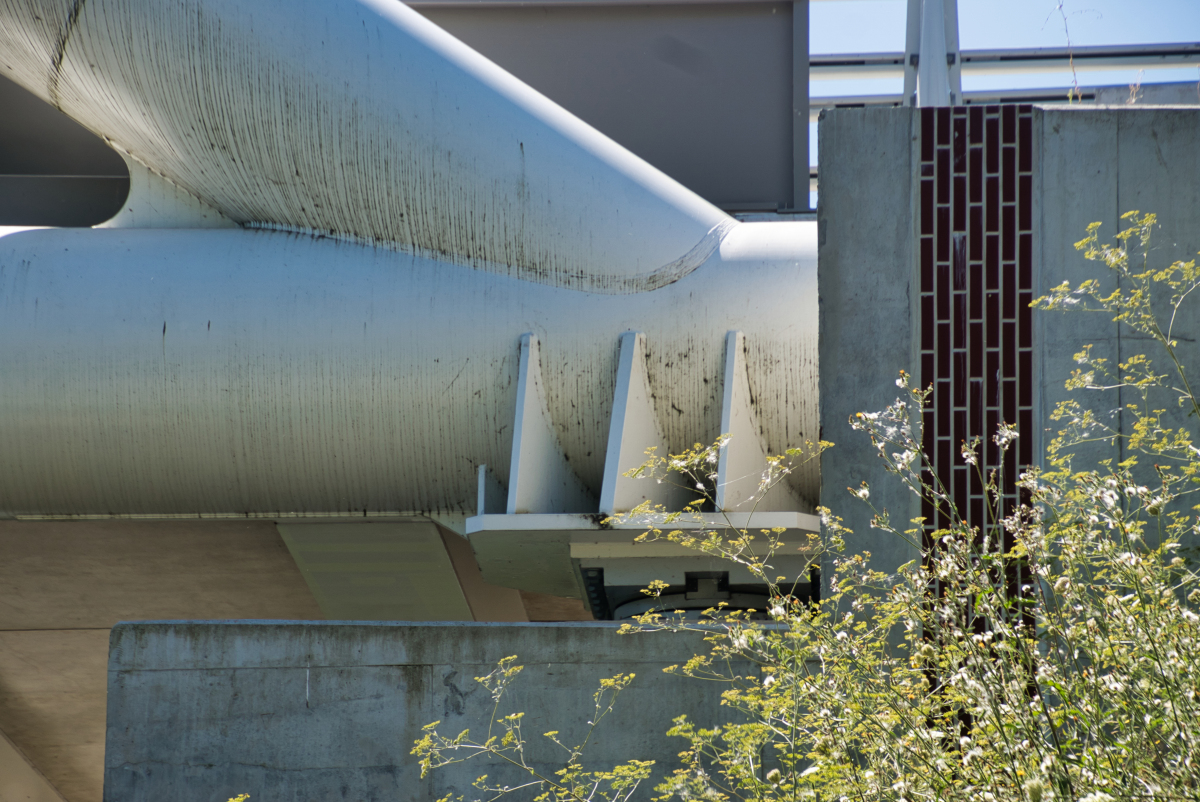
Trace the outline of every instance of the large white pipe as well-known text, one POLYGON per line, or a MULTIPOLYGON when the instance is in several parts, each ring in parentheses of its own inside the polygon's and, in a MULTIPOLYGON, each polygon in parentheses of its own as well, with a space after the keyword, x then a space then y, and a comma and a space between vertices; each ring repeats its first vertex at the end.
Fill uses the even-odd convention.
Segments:
MULTIPOLYGON (((549 416, 568 460, 594 495, 599 495, 622 331, 644 330, 649 354, 647 370, 658 420, 675 449, 719 435, 726 331, 745 332, 747 374, 763 439, 775 451, 817 437, 815 223, 763 223, 738 225, 704 266, 657 291, 621 296, 585 293, 516 280, 403 253, 299 235, 251 231, 43 230, 0 236, 0 513, 14 515, 377 513, 474 510, 479 463, 508 481, 521 333, 537 333, 549 416)), ((795 486, 811 505, 818 490, 815 464, 797 476, 795 486)))
MULTIPOLYGON (((817 437, 816 240, 814 223, 739 224, 400 4, 379 0, 0 0, 0 69, 98 133, 134 161, 135 211, 119 218, 125 229, 25 231, 0 240, 0 515, 360 515, 474 510, 481 463, 507 481, 512 450, 521 334, 537 334, 547 414, 562 452, 590 495, 600 495, 622 332, 644 331, 653 412, 673 449, 720 434, 726 342, 745 342, 745 387, 761 441, 772 453, 817 437), (228 223, 292 231, 185 230, 228 223)), ((817 498, 818 468, 810 464, 791 478, 808 506, 817 498)))
POLYGON ((620 293, 652 289, 695 269, 712 252, 730 218, 396 0, 0 0, 0 70, 110 142, 117 149, 240 223, 315 230, 444 255, 471 266, 556 286, 620 293))

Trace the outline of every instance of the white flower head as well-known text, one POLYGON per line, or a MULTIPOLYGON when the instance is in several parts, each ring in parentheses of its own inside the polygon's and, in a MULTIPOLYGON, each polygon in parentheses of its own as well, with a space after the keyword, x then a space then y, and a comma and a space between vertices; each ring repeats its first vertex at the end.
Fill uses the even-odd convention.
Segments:
POLYGON ((1106 793, 1097 791, 1080 798, 1080 802, 1114 802, 1114 798, 1106 793))
POLYGON ((994 438, 995 443, 1002 449, 1006 448, 1020 436, 1015 426, 1007 423, 1001 423, 994 438))

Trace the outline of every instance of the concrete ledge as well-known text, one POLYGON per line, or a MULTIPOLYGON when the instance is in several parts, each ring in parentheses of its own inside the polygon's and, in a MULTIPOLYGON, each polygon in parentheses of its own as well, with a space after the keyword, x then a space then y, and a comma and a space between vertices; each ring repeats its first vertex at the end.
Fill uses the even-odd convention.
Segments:
POLYGON ((477 776, 505 777, 505 766, 480 761, 456 766, 423 781, 409 751, 423 724, 442 719, 447 732, 485 728, 491 713, 490 697, 473 681, 506 655, 518 654, 525 667, 503 712, 524 711, 531 759, 547 772, 558 768, 556 750, 540 734, 555 728, 571 740, 581 737, 593 712, 591 696, 600 678, 631 671, 639 676, 592 738, 590 766, 633 758, 658 760, 661 775, 677 764, 683 742, 662 735, 680 713, 706 725, 716 721, 722 685, 665 676, 660 669, 703 650, 702 637, 694 634, 618 635, 613 624, 465 624, 310 623, 262 622, 150 622, 117 625, 111 639, 104 799, 113 802, 153 802, 169 798, 223 802, 237 793, 250 792, 252 800, 435 800, 449 793, 466 793, 477 776))

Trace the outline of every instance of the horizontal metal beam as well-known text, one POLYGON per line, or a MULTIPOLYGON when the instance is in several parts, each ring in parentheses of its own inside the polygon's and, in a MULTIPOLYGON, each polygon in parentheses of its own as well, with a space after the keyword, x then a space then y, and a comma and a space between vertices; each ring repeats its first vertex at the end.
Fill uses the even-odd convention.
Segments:
MULTIPOLYGON (((1032 103, 1041 105, 1068 104, 1067 87, 1050 88, 992 90, 964 92, 964 105, 1012 103, 1032 103)), ((816 122, 822 110, 836 108, 893 107, 902 105, 902 95, 898 93, 847 95, 811 97, 809 122, 816 122)), ((1124 92, 1128 90, 1128 85, 1107 85, 1081 89, 1079 100, 1085 103, 1098 102, 1101 94, 1113 91, 1124 92)), ((1175 87, 1181 84, 1148 84, 1142 89, 1158 87, 1175 87)), ((1153 99, 1142 101, 1145 105, 1154 105, 1153 99)), ((1195 100, 1200 102, 1200 93, 1195 100)))
POLYGON ((1200 43, 1175 43, 1171 44, 1096 46, 966 51, 962 52, 963 68, 974 72, 987 71, 1038 71, 1073 61, 1076 69, 1098 69, 1116 66, 1165 67, 1181 64, 1200 63, 1200 43))
MULTIPOLYGON (((1063 88, 1028 90, 1006 90, 971 92, 964 92, 963 97, 964 105, 1007 103, 1067 103, 1067 88, 1063 88)), ((836 108, 892 107, 902 105, 902 96, 899 92, 886 94, 815 97, 811 99, 810 122, 816 122, 822 110, 836 108)), ((1095 89, 1083 89, 1081 97, 1082 101, 1091 101, 1095 99, 1095 89)))
MULTIPOLYGON (((1172 43, 1172 44, 1003 49, 997 50, 964 50, 961 54, 963 70, 972 74, 991 73, 1039 72, 1061 68, 1073 63, 1076 70, 1093 70, 1117 67, 1135 67, 1141 69, 1163 68, 1189 64, 1200 64, 1200 43, 1172 43)), ((810 69, 814 78, 902 77, 904 68, 904 54, 900 52, 877 53, 815 54, 810 56, 810 69)))
POLYGON ((533 0, 413 0, 405 4, 415 9, 430 8, 524 8, 569 7, 642 6, 676 6, 715 5, 778 4, 781 0, 533 0))

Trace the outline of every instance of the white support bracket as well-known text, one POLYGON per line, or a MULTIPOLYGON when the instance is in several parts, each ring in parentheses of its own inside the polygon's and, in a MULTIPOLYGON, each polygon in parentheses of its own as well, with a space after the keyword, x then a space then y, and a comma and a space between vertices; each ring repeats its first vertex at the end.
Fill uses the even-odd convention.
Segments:
MULTIPOLYGON (((507 505, 502 485, 485 465, 479 468, 476 513, 464 525, 485 580, 493 584, 557 596, 586 599, 588 592, 581 569, 604 569, 606 583, 637 584, 665 576, 678 585, 690 570, 724 570, 720 562, 672 543, 638 543, 636 538, 650 526, 667 526, 666 514, 653 515, 634 521, 604 521, 609 515, 631 509, 646 498, 670 511, 680 511, 694 496, 687 488, 624 477, 626 471, 642 463, 647 446, 667 448, 648 381, 646 337, 638 332, 625 332, 620 338, 614 405, 608 440, 599 512, 564 456, 549 420, 541 378, 538 340, 533 334, 522 335, 516 421, 507 505)), ((721 428, 732 437, 721 450, 718 462, 717 512, 693 512, 668 524, 681 530, 739 529, 779 529, 784 541, 771 565, 781 574, 798 581, 809 571, 814 550, 809 535, 819 531, 819 519, 807 513, 786 482, 777 483, 761 500, 755 497, 768 460, 753 410, 741 331, 727 333, 721 428)))
POLYGON ((679 511, 696 496, 679 484, 668 481, 656 482, 648 478, 632 479, 624 475, 645 462, 647 449, 653 446, 660 457, 668 454, 667 445, 655 410, 646 367, 646 338, 642 332, 627 332, 620 335, 618 368, 599 505, 600 514, 607 515, 628 512, 647 500, 670 511, 679 511))
POLYGON ((507 495, 501 483, 492 470, 485 464, 481 464, 478 469, 478 477, 476 515, 503 514, 506 508, 507 495))
MULTIPOLYGON (((580 567, 598 567, 606 569, 606 579, 642 573, 627 584, 644 584, 654 579, 682 580, 684 570, 731 570, 726 562, 669 542, 639 543, 636 538, 652 526, 698 532, 732 527, 756 532, 762 529, 783 529, 780 547, 771 564, 778 573, 798 582, 806 575, 815 553, 815 542, 808 536, 821 530, 817 516, 798 512, 737 512, 688 514, 668 524, 664 515, 600 526, 597 515, 550 514, 518 516, 495 514, 479 515, 468 519, 465 526, 485 580, 497 585, 563 597, 586 599, 580 567)), ((743 582, 752 583, 756 580, 745 575, 743 582)))
POLYGON ((760 483, 767 466, 767 453, 762 443, 753 409, 745 360, 745 339, 741 331, 727 332, 723 385, 723 398, 721 420, 721 435, 729 435, 729 440, 720 450, 715 504, 719 511, 764 512, 798 511, 804 508, 786 481, 777 482, 762 498, 758 497, 760 483))
POLYGON ((507 506, 507 514, 592 512, 597 509, 596 502, 580 480, 566 458, 551 423, 542 380, 539 340, 533 333, 521 335, 518 389, 507 506))

